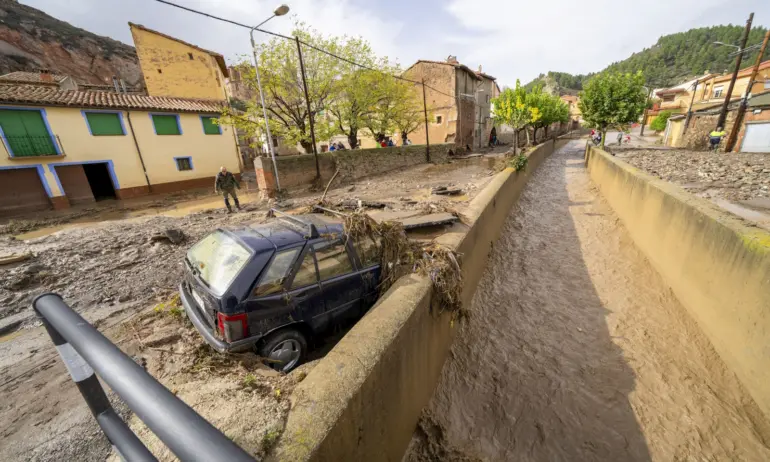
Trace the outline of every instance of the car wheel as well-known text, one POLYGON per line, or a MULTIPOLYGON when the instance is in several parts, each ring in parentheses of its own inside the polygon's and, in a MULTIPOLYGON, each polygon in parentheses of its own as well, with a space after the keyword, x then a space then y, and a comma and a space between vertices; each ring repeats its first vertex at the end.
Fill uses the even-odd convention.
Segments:
POLYGON ((307 341, 302 333, 293 329, 285 329, 269 335, 258 349, 260 356, 264 358, 267 365, 280 372, 289 372, 303 361, 306 356, 307 350, 307 341))

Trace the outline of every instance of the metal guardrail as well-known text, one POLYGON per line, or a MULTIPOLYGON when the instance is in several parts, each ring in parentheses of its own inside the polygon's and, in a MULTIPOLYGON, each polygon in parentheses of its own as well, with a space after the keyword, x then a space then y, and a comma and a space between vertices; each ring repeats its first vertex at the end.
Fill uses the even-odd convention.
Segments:
POLYGON ((156 459, 113 409, 98 379, 97 375, 108 385, 167 447, 182 461, 255 461, 252 457, 234 443, 151 376, 140 366, 66 304, 58 294, 47 293, 37 297, 32 301, 33 308, 45 327, 70 374, 102 430, 122 458, 127 461, 155 461, 156 459))

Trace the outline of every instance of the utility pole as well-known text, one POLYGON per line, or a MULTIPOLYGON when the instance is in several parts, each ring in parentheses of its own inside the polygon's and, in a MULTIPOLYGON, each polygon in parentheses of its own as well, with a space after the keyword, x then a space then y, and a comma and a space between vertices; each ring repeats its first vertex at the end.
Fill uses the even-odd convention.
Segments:
POLYGON ((316 174, 318 179, 320 180, 321 176, 314 130, 314 125, 313 114, 311 109, 311 105, 309 100, 305 69, 299 37, 295 37, 297 47, 304 92, 309 119, 312 148, 315 160, 316 174))
POLYGON ((734 122, 733 128, 730 132, 725 147, 725 152, 731 152, 735 144, 748 103, 748 97, 751 91, 761 63, 764 54, 770 39, 770 29, 766 33, 758 55, 755 62, 745 95, 742 99, 734 122))
MULTIPOLYGON (((746 47, 753 20, 754 14, 753 11, 748 18, 736 59, 735 68, 730 82, 720 114, 717 122, 716 127, 724 127, 726 121, 727 113, 735 83, 742 63, 743 52, 746 47)), ((734 125, 733 130, 736 129, 734 125)))
POLYGON ((693 92, 686 117, 683 130, 683 135, 687 131, 692 115, 692 108, 697 91, 698 85, 700 79, 696 79, 693 88, 693 92))
POLYGON ((428 129, 427 106, 426 99, 426 95, 424 79, 423 77, 422 82, 423 101, 424 109, 424 115, 426 142, 426 162, 430 162, 430 147, 428 129))

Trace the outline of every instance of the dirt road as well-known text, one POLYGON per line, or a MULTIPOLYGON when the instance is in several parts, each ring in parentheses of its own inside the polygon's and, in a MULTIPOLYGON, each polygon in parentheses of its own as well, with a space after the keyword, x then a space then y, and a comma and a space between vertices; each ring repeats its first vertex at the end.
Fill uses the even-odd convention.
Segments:
POLYGON ((575 141, 546 160, 535 173, 510 216, 473 301, 471 319, 460 329, 437 390, 424 414, 405 461, 443 460, 624 461, 759 461, 770 460, 770 427, 757 407, 656 272, 634 246, 624 227, 591 183, 582 164, 582 144, 575 141))

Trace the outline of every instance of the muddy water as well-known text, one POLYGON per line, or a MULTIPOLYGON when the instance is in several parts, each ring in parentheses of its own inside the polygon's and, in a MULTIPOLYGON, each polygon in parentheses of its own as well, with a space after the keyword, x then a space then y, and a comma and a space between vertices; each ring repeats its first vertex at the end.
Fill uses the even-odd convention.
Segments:
POLYGON ((512 211, 473 301, 472 318, 463 325, 444 368, 438 389, 424 414, 405 460, 576 461, 659 461, 770 460, 770 427, 757 407, 656 272, 634 246, 621 223, 593 187, 583 166, 581 142, 574 142, 545 161, 528 184, 516 208, 512 211))

